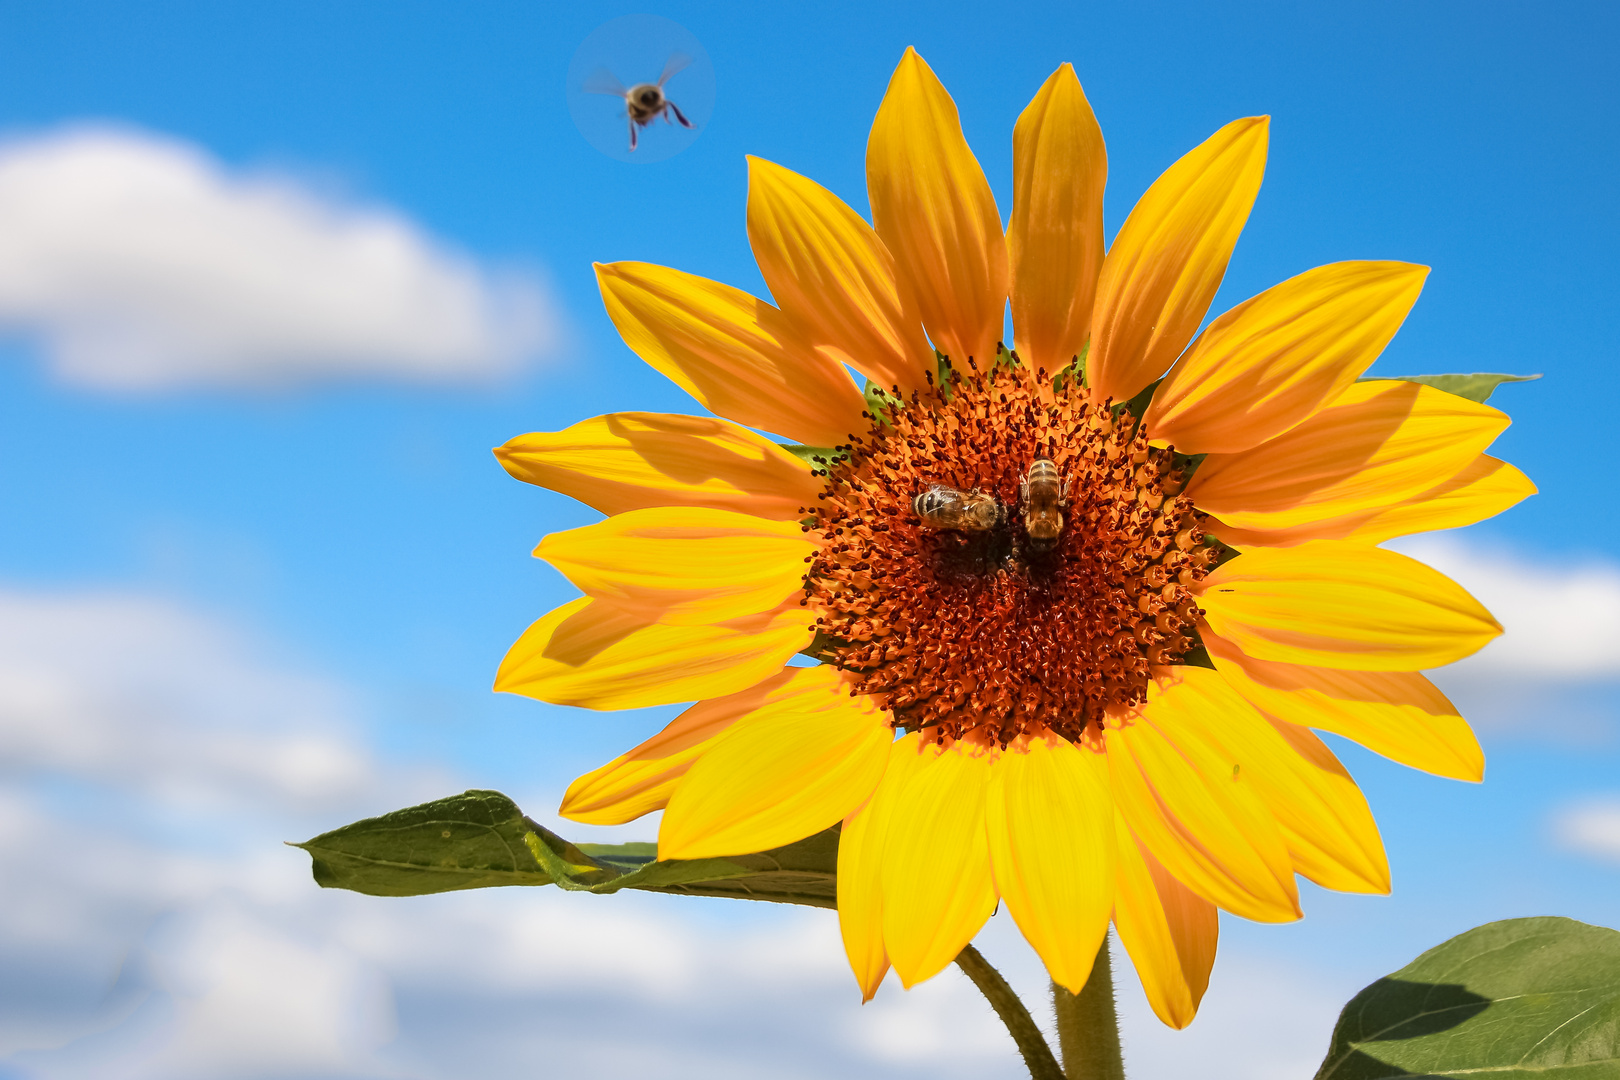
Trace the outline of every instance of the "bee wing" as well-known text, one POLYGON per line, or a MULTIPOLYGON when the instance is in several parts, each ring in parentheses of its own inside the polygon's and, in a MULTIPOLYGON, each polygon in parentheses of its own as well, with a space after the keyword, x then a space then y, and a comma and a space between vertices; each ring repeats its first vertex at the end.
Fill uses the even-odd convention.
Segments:
POLYGON ((669 109, 673 112, 675 117, 683 127, 690 129, 694 129, 694 124, 686 118, 679 108, 673 102, 666 99, 666 103, 669 109))
POLYGON ((627 97, 627 91, 621 82, 606 68, 598 68, 584 80, 581 89, 586 93, 620 97, 627 97))
POLYGON ((658 87, 662 88, 666 81, 692 62, 692 57, 679 53, 674 53, 670 57, 657 82, 658 87))

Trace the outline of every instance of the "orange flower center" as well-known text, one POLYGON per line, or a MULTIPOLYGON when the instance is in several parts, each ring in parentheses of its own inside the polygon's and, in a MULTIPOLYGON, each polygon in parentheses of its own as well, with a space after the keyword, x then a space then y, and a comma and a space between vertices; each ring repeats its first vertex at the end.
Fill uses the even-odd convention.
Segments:
POLYGON ((1055 392, 1046 374, 1013 361, 914 393, 906 405, 883 408, 866 437, 855 437, 823 471, 828 481, 805 526, 822 545, 804 578, 804 605, 815 614, 816 656, 858 676, 854 690, 877 697, 898 726, 940 739, 968 736, 1001 744, 1048 729, 1074 741, 1111 709, 1143 703, 1151 667, 1183 663, 1198 644, 1195 622, 1202 615, 1189 588, 1218 560, 1183 489, 1186 458, 1152 446, 1126 407, 1090 404, 1072 378, 1055 392))

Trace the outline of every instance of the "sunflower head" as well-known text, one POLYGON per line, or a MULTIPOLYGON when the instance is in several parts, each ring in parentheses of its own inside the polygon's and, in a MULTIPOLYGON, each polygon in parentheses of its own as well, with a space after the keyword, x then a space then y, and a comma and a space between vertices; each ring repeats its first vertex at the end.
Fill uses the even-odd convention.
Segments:
POLYGON ((1190 461, 1168 448, 1155 448, 1129 406, 1093 402, 1073 377, 1055 380, 1006 353, 982 372, 970 357, 966 376, 946 362, 942 379, 871 414, 869 431, 841 446, 821 471, 828 483, 809 513, 819 548, 804 579, 804 604, 814 615, 818 657, 856 676, 853 688, 880 701, 901 730, 924 730, 932 740, 972 738, 1006 746, 1019 736, 1053 732, 1072 742, 1100 734, 1103 716, 1145 703, 1150 669, 1183 663, 1198 641, 1195 589, 1220 558, 1221 547, 1202 531, 1191 499, 1182 494, 1190 461), (915 509, 920 492, 972 490, 1004 512, 960 528, 935 528, 915 509), (1038 483, 1051 489, 1043 500, 1031 490, 1038 483))
POLYGON ((547 537, 537 550, 585 594, 535 622, 505 657, 496 688, 593 709, 695 702, 663 730, 570 786, 561 813, 582 822, 617 823, 660 809, 659 856, 699 859, 772 849, 840 824, 838 906, 846 953, 866 997, 893 967, 907 986, 941 971, 1003 902, 1058 984, 1079 991, 1112 921, 1160 1018, 1179 1027, 1192 1020, 1214 959, 1218 909, 1266 922, 1299 918, 1296 874, 1335 890, 1386 892, 1390 879, 1377 828, 1356 784, 1311 728, 1347 736, 1397 761, 1449 777, 1479 779, 1483 758, 1466 722, 1420 672, 1472 653, 1501 630, 1479 603, 1437 572, 1376 545, 1392 536, 1475 523, 1534 491, 1521 472, 1483 452, 1508 422, 1496 409, 1411 381, 1362 379, 1416 300, 1427 270, 1404 262, 1344 262, 1305 271, 1202 325, 1260 185, 1268 139, 1265 117, 1234 120, 1171 165, 1143 195, 1105 252, 1101 209, 1107 162, 1101 132, 1071 67, 1064 65, 1042 87, 1014 127, 1014 201, 1007 230, 944 87, 909 49, 877 114, 867 151, 870 224, 828 190, 779 166, 751 158, 747 234, 776 304, 680 271, 631 262, 597 267, 606 308, 629 345, 715 415, 619 413, 516 439, 496 452, 513 475, 573 495, 608 515, 603 522, 547 537), (1010 300, 1015 348, 1000 343, 1010 300))

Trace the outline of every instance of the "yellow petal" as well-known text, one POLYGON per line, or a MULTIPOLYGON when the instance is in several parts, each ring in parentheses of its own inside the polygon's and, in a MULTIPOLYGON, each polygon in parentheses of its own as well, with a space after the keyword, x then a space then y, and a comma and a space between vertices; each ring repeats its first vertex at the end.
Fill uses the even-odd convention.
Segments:
POLYGON ((945 749, 927 746, 892 815, 885 843, 881 877, 884 935, 891 963, 906 989, 933 976, 949 964, 989 918, 996 904, 985 825, 985 805, 991 777, 986 753, 958 742, 945 749))
POLYGON ((1065 63, 1051 75, 1018 120, 1014 133, 1014 198, 1006 239, 1011 275, 1011 308, 1018 349, 1025 361, 1053 373, 1069 363, 1087 340, 1104 246, 1102 211, 1107 169, 1105 144, 1098 123, 1070 64, 1065 63))
POLYGON ((1216 319, 1180 359, 1156 391, 1143 421, 1155 440, 1165 440, 1184 454, 1231 453, 1246 450, 1285 432, 1311 415, 1322 403, 1352 385, 1388 344, 1420 293, 1429 268, 1400 262, 1342 262, 1309 270, 1241 304, 1216 319))
POLYGON ((1412 533, 1466 526, 1501 513, 1536 492, 1536 487, 1518 468, 1483 453, 1460 472, 1433 487, 1386 506, 1276 529, 1242 529, 1212 518, 1208 519, 1205 530, 1236 547, 1290 545, 1313 539, 1350 539, 1371 544, 1412 533))
POLYGON ((607 415, 580 422, 560 432, 533 433, 517 437, 494 451, 503 466, 517 479, 561 492, 608 515, 653 506, 702 506, 736 511, 774 520, 798 520, 823 488, 807 463, 753 432, 715 417, 630 412, 607 415))
POLYGON ((916 304, 900 291, 893 257, 874 230, 855 212, 824 187, 781 166, 750 156, 747 225, 751 245, 770 291, 804 342, 838 363, 850 365, 884 389, 899 385, 905 392, 925 385, 925 374, 935 371, 935 357, 923 332, 916 304))
POLYGON ((816 550, 797 523, 768 521, 730 510, 682 507, 627 511, 590 526, 550 534, 533 553, 551 563, 582 591, 671 626, 716 623, 778 608, 802 589, 805 557, 816 550))
POLYGON ((1000 755, 991 768, 993 779, 986 806, 986 825, 995 885, 1020 929, 1042 959, 1053 981, 1078 994, 1084 987, 1106 932, 1114 897, 1114 830, 1107 761, 1100 747, 1078 746, 1055 736, 1030 740, 1021 751, 1017 745, 1000 755))
POLYGON ((1132 960, 1150 1004, 1161 1022, 1180 1030, 1194 1019, 1205 990, 1215 957, 1218 934, 1218 908, 1180 883, 1149 853, 1136 842, 1122 818, 1116 817, 1117 882, 1114 921, 1120 939, 1132 960))
POLYGON ((1168 368, 1192 337, 1212 301, 1260 186, 1266 158, 1268 117, 1252 117, 1229 123, 1165 171, 1143 195, 1114 239, 1100 273, 1087 370, 1094 400, 1128 400, 1168 368))
POLYGON ((559 813, 566 818, 590 824, 620 824, 664 807, 679 780, 725 728, 768 703, 803 690, 793 682, 797 668, 787 668, 756 685, 734 694, 702 701, 688 708, 656 735, 607 764, 575 780, 566 791, 559 813))
POLYGON ((507 653, 496 677, 495 690, 525 695, 555 704, 601 709, 627 709, 721 696, 742 690, 767 678, 813 638, 802 609, 795 605, 782 611, 705 626, 671 626, 646 622, 643 616, 608 602, 585 597, 558 608, 531 625, 507 653))
POLYGON ((873 997, 889 968, 888 954, 883 941, 881 877, 888 830, 901 794, 923 758, 920 735, 912 733, 891 744, 887 768, 879 785, 867 803, 846 819, 841 832, 838 853, 837 882, 840 929, 847 956, 861 988, 863 1003, 873 997))
POLYGON ((1327 748, 1304 728, 1270 721, 1234 689, 1219 671, 1188 667, 1177 674, 1197 696, 1198 708, 1183 708, 1177 715, 1177 737, 1193 731, 1229 761, 1274 816, 1296 871, 1322 886, 1343 891, 1385 893, 1389 886, 1389 871, 1376 824, 1357 786, 1327 748))
POLYGON ((1202 584, 1199 602, 1214 633, 1229 640, 1250 657, 1286 663, 1364 671, 1411 671, 1439 666, 1472 654, 1503 631, 1481 604, 1446 576, 1404 555, 1349 541, 1318 540, 1286 548, 1253 548, 1216 569, 1202 584))
POLYGON ((1484 757, 1477 740, 1454 706, 1425 676, 1415 672, 1361 672, 1300 666, 1253 659, 1219 636, 1208 634, 1203 639, 1225 680, 1258 709, 1277 720, 1339 734, 1401 764, 1453 779, 1478 781, 1483 777, 1484 757))
POLYGON ((1508 416, 1495 409, 1416 383, 1380 380, 1353 384, 1333 398, 1324 408, 1286 433, 1249 450, 1231 454, 1210 454, 1194 474, 1187 490, 1200 509, 1216 516, 1225 525, 1244 530, 1280 531, 1360 513, 1375 513, 1430 491, 1439 482, 1464 472, 1508 425, 1508 416))
POLYGON ((605 307, 629 347, 712 411, 743 425, 779 433, 807 445, 828 446, 842 444, 850 433, 860 430, 864 398, 841 367, 799 342, 789 321, 775 308, 738 289, 669 268, 642 263, 595 264, 605 307))
POLYGON ((658 836, 660 859, 693 859, 745 854, 777 847, 820 832, 845 818, 870 797, 883 774, 893 736, 887 714, 864 695, 851 696, 849 678, 829 666, 793 669, 785 690, 727 728, 688 771, 669 800, 658 836))
POLYGON ((1230 702, 1208 693, 1206 683, 1182 678, 1150 683, 1148 703, 1132 718, 1106 729, 1111 786, 1117 807, 1139 842, 1186 886, 1234 914, 1265 922, 1291 921, 1300 917, 1291 861, 1274 818, 1231 753, 1208 739, 1203 716, 1222 716, 1230 702))
POLYGON ((1255 726, 1232 734, 1245 740, 1245 748, 1255 762, 1257 786, 1280 824, 1297 872, 1323 887, 1348 892, 1387 894, 1390 890, 1390 871, 1376 823, 1359 787, 1326 745, 1306 728, 1279 722, 1272 725, 1289 749, 1280 753, 1269 736, 1254 737, 1264 729, 1255 726))
POLYGON ((920 56, 908 48, 893 76, 872 127, 867 150, 868 192, 875 228, 896 261, 897 269, 917 304, 932 343, 964 369, 967 356, 988 362, 1002 333, 1008 291, 1007 253, 999 213, 982 169, 964 139, 955 103, 920 56))
POLYGON ((1356 526, 1345 538, 1373 543, 1416 532, 1460 527, 1478 522, 1507 510, 1538 490, 1533 482, 1518 468, 1482 453, 1467 467, 1449 480, 1398 504, 1384 509, 1356 526))

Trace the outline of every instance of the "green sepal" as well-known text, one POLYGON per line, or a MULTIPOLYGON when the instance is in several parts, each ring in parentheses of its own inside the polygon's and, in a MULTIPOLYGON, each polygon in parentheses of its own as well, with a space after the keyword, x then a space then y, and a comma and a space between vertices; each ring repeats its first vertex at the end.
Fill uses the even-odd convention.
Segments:
POLYGON ((1089 337, 1072 361, 1053 376, 1053 390, 1061 393, 1071 379, 1076 380, 1080 388, 1088 388, 1089 384, 1086 363, 1091 343, 1089 337))
POLYGON ((1148 385, 1127 401, 1113 406, 1112 413, 1116 417, 1128 410, 1138 427, 1155 392, 1165 378, 1161 377, 1148 385))
POLYGON ((1533 381, 1542 378, 1541 374, 1521 375, 1494 373, 1473 373, 1469 374, 1452 374, 1361 378, 1358 382, 1381 381, 1405 381, 1427 385, 1478 403, 1485 403, 1502 383, 1533 381))
POLYGON ((828 635, 817 629, 811 643, 799 650, 799 654, 803 655, 822 663, 829 663, 836 654, 836 648, 850 644, 845 640, 828 635))
POLYGON ((1199 667, 1214 670, 1218 670, 1206 646, 1199 644, 1183 654, 1180 666, 1199 667))
POLYGON ((1184 489, 1198 468, 1208 456, 1208 452, 1189 455, 1183 454, 1177 451, 1172 446, 1168 448, 1171 458, 1169 471, 1180 471, 1184 489))
POLYGON ((823 447, 783 443, 778 443, 778 447, 816 467, 823 467, 845 456, 845 452, 835 447, 823 447))
POLYGON ((1609 1080, 1620 1077, 1620 932, 1556 916, 1502 920, 1472 929, 1422 954, 1411 964, 1363 989, 1343 1010, 1316 1080, 1380 1080, 1390 1077, 1488 1077, 1495 1080, 1609 1080))
POLYGON ((1216 552, 1214 559, 1209 563, 1207 569, 1213 570, 1242 555, 1242 551, 1223 541, 1218 537, 1206 533, 1205 545, 1216 552))
POLYGON ((903 409, 905 404, 904 400, 885 390, 868 378, 863 391, 868 412, 876 422, 885 425, 889 423, 889 413, 903 409))
POLYGON ((527 818, 512 800, 496 791, 475 790, 354 823, 294 845, 311 854, 313 875, 318 885, 383 896, 411 896, 494 886, 555 884, 566 890, 611 893, 626 889, 762 900, 831 908, 836 906, 837 826, 795 843, 763 853, 698 860, 657 860, 655 844, 575 845, 527 818))

